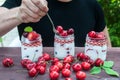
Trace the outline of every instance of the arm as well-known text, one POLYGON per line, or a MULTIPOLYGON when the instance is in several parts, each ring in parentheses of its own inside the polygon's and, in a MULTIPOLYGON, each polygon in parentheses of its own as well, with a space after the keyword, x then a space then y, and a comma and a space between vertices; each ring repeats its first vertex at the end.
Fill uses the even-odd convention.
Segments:
POLYGON ((107 45, 108 47, 112 47, 109 35, 107 28, 106 26, 104 30, 103 32, 104 32, 107 39, 107 45))
POLYGON ((7 9, 2 7, 0 7, 0 13, 1 11, 0 16, 1 19, 0 20, 0 37, 2 36, 12 29, 16 26, 22 23, 37 22, 44 16, 45 16, 48 10, 47 4, 46 0, 22 0, 21 6, 11 9, 7 9))

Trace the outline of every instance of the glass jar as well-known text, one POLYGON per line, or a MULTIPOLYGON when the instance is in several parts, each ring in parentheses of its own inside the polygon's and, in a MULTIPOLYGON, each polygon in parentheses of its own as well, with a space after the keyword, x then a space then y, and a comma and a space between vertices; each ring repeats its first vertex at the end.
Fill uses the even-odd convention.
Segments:
POLYGON ((87 35, 86 39, 85 48, 85 54, 89 56, 90 58, 94 60, 94 61, 98 58, 102 59, 103 61, 106 60, 107 48, 107 44, 106 37, 102 38, 103 39, 99 38, 92 38, 87 35))
POLYGON ((32 41, 30 41, 26 38, 22 36, 21 41, 22 45, 21 43, 21 47, 22 59, 29 59, 34 62, 37 61, 40 56, 42 56, 43 51, 42 40, 40 35, 36 40, 32 41))
POLYGON ((55 34, 54 41, 54 56, 60 59, 62 59, 68 55, 70 55, 74 56, 75 50, 74 38, 74 34, 66 36, 61 36, 57 34, 55 34))

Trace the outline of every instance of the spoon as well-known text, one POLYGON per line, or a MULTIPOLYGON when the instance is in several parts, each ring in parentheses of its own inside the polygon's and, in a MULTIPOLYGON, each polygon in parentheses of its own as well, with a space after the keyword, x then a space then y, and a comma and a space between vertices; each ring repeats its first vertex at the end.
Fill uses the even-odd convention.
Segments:
POLYGON ((53 22, 53 21, 48 13, 47 12, 47 16, 52 26, 53 30, 53 32, 57 34, 57 30, 56 32, 55 26, 53 22))

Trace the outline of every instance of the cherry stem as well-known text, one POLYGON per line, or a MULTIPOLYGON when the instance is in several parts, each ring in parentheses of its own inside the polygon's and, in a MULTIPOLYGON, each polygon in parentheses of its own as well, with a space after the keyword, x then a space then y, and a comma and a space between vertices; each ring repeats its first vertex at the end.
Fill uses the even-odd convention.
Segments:
POLYGON ((38 71, 37 73, 33 78, 33 80, 35 80, 36 79, 38 74, 40 73, 38 71))
POLYGON ((24 69, 20 70, 16 70, 16 72, 27 72, 27 70, 22 70, 24 69))
POLYGON ((33 61, 36 55, 36 54, 35 52, 32 60, 33 61))
POLYGON ((99 76, 88 74, 87 75, 100 79, 102 77, 99 76))

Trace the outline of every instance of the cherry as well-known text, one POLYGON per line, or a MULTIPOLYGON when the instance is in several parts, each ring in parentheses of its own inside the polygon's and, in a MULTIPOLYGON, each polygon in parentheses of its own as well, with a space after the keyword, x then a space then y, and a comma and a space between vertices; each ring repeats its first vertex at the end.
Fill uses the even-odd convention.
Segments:
POLYGON ((41 55, 38 59, 38 63, 40 61, 45 61, 44 57, 42 56, 41 55))
POLYGON ((40 74, 44 74, 46 70, 46 68, 42 66, 38 66, 40 67, 37 69, 40 74))
POLYGON ((40 66, 46 67, 47 63, 44 61, 39 61, 35 64, 37 65, 41 65, 40 66))
POLYGON ((56 65, 52 65, 49 69, 50 72, 55 71, 59 72, 60 70, 58 66, 56 65))
POLYGON ((61 26, 57 26, 56 31, 57 29, 58 33, 62 33, 63 31, 63 27, 61 26))
POLYGON ((63 65, 63 69, 70 69, 71 67, 72 66, 68 63, 66 63, 63 65))
POLYGON ((36 66, 36 63, 30 63, 26 65, 26 68, 29 70, 36 66))
POLYGON ((92 66, 94 65, 94 61, 92 59, 88 59, 87 61, 86 59, 86 62, 90 63, 91 67, 92 66))
POLYGON ((89 37, 94 38, 96 37, 96 32, 94 31, 90 31, 88 34, 89 37))
POLYGON ((67 31, 68 35, 70 35, 74 33, 74 29, 72 28, 71 28, 67 31))
POLYGON ((55 57, 51 59, 51 62, 53 65, 57 62, 59 62, 59 59, 55 57))
POLYGON ((76 74, 76 78, 79 80, 84 80, 86 77, 86 73, 82 71, 78 71, 76 74))
POLYGON ((86 61, 90 59, 91 58, 87 55, 84 55, 84 59, 83 57, 82 61, 86 61))
POLYGON ((52 73, 51 71, 49 75, 51 79, 52 80, 57 80, 59 77, 59 73, 56 71, 52 71, 52 73))
POLYGON ((95 66, 99 66, 98 67, 103 65, 104 63, 104 61, 102 59, 98 58, 97 58, 95 62, 95 66))
POLYGON ((23 68, 26 68, 27 64, 31 63, 33 62, 29 59, 22 59, 21 62, 21 64, 23 68))
POLYGON ((8 67, 12 66, 13 64, 13 59, 11 58, 4 58, 2 62, 3 66, 8 67))
POLYGON ((34 31, 31 32, 30 31, 27 37, 30 41, 36 40, 39 36, 39 34, 38 34, 34 31))
POLYGON ((68 69, 62 69, 62 76, 67 77, 69 77, 71 73, 72 72, 68 69))
POLYGON ((63 60, 63 63, 72 63, 73 61, 73 57, 70 55, 66 56, 63 60))
POLYGON ((72 80, 72 78, 65 78, 65 80, 72 80))
POLYGON ((43 58, 46 60, 44 61, 49 61, 51 58, 49 54, 48 53, 44 53, 43 56, 43 58))
POLYGON ((61 62, 57 62, 54 64, 58 66, 60 70, 63 68, 63 64, 61 62))
POLYGON ((37 70, 33 67, 34 68, 30 69, 28 73, 30 77, 35 77, 33 76, 37 75, 37 70))
POLYGON ((85 54, 81 52, 82 53, 78 53, 77 55, 77 59, 83 61, 86 57, 86 55, 85 54))
POLYGON ((104 37, 104 33, 100 32, 102 33, 97 33, 96 36, 96 38, 104 39, 105 35, 104 37))
POLYGON ((63 30, 62 34, 61 32, 60 35, 64 37, 67 36, 68 36, 68 34, 66 30, 63 30))
POLYGON ((83 70, 82 69, 82 68, 81 64, 77 63, 78 64, 73 64, 73 66, 72 67, 75 72, 83 70))
POLYGON ((85 70, 89 70, 91 66, 90 63, 86 62, 82 62, 81 64, 83 69, 85 70))
POLYGON ((29 33, 27 32, 23 32, 22 36, 23 35, 26 39, 29 33))

